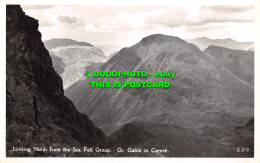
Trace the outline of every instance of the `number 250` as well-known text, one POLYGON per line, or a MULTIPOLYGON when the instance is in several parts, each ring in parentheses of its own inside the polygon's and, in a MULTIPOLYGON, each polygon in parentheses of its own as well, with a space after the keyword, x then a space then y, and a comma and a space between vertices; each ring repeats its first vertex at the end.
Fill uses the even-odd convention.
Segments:
POLYGON ((247 147, 237 147, 237 152, 249 152, 249 148, 247 147))

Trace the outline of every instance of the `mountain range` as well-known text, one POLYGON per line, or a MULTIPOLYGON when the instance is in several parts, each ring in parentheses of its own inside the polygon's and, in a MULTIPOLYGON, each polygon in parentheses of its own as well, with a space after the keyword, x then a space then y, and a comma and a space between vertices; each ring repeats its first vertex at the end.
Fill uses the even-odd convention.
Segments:
POLYGON ((186 39, 186 41, 193 44, 197 46, 202 50, 204 50, 211 45, 219 46, 224 47, 231 49, 243 50, 254 51, 254 43, 252 42, 239 42, 229 38, 225 39, 211 39, 204 37, 199 37, 201 38, 190 39, 186 39))
POLYGON ((145 147, 145 145, 154 146, 160 144, 164 144, 161 140, 172 137, 164 134, 160 127, 166 126, 167 131, 172 131, 176 136, 172 141, 178 140, 180 144, 185 143, 183 150, 175 145, 168 147, 174 151, 166 156, 183 156, 183 151, 187 152, 184 156, 251 156, 253 153, 237 153, 234 149, 242 142, 253 150, 252 143, 253 131, 244 130, 240 130, 242 137, 237 136, 237 132, 236 127, 246 124, 253 116, 254 100, 254 87, 253 83, 254 75, 254 52, 239 50, 234 50, 212 45, 203 52, 196 46, 176 37, 158 34, 155 34, 144 38, 136 44, 128 48, 121 49, 118 53, 105 63, 98 68, 99 71, 147 71, 148 74, 163 71, 176 72, 174 79, 150 77, 145 78, 144 81, 166 81, 170 83, 171 88, 126 88, 122 87, 117 89, 113 88, 91 88, 89 81, 96 81, 98 82, 103 81, 113 82, 118 81, 138 81, 141 79, 135 78, 89 78, 80 80, 65 90, 65 93, 73 102, 79 111, 89 116, 93 123, 103 130, 108 137, 118 137, 114 143, 125 142, 119 145, 126 144, 130 141, 133 145, 145 147), (152 137, 152 139, 139 138, 147 141, 139 142, 138 135, 143 133, 145 137, 152 137), (130 124, 135 132, 124 130, 124 126, 130 124), (198 142, 202 151, 196 152, 198 142), (182 129, 176 131, 176 126, 182 129), (190 135, 187 138, 183 135, 190 135))

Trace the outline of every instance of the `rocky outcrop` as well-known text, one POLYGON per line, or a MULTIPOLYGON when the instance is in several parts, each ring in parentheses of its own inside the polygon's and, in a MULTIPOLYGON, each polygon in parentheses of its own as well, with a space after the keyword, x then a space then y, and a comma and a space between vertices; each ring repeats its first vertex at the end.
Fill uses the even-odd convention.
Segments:
POLYGON ((65 97, 62 85, 62 80, 54 70, 50 56, 41 40, 41 34, 38 30, 38 21, 30 17, 25 15, 20 6, 14 5, 7 5, 6 28, 6 48, 7 52, 6 57, 6 126, 6 148, 7 156, 55 156, 74 155, 70 153, 65 154, 61 153, 46 154, 45 152, 33 152, 29 153, 12 151, 13 147, 44 147, 48 146, 57 147, 79 147, 84 145, 101 146, 105 146, 105 136, 101 130, 94 126, 87 116, 78 112, 71 101, 65 97))

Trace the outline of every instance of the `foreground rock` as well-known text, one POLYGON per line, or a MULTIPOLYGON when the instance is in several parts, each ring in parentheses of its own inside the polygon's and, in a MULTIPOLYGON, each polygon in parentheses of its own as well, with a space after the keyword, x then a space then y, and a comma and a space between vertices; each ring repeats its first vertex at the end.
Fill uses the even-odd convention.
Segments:
POLYGON ((10 5, 7 8, 7 15, 6 22, 7 26, 6 47, 7 51, 6 58, 7 63, 6 74, 6 130, 6 150, 7 156, 55 156, 78 155, 75 153, 69 153, 55 152, 51 153, 39 152, 18 152, 12 151, 13 147, 37 147, 41 148, 46 147, 61 148, 65 147, 98 146, 105 146, 105 136, 101 130, 94 126, 87 116, 78 112, 71 101, 65 97, 61 79, 52 66, 52 62, 48 52, 45 48, 41 40, 41 35, 38 30, 38 21, 30 17, 25 15, 20 6, 10 5))

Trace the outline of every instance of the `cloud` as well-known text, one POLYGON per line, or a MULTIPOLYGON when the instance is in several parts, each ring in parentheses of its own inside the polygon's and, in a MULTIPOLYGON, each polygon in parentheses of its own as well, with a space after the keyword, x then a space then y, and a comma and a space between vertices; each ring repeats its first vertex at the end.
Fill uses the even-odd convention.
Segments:
POLYGON ((46 14, 45 16, 43 11, 39 11, 37 16, 42 18, 39 20, 39 25, 42 27, 50 27, 54 25, 55 25, 55 24, 52 19, 50 19, 46 14))
POLYGON ((22 8, 25 10, 38 10, 49 9, 54 7, 56 6, 50 5, 22 5, 22 8))
MULTIPOLYGON (((135 29, 145 28, 143 27, 146 26, 146 19, 147 19, 151 17, 157 17, 161 16, 161 14, 165 11, 162 9, 158 9, 160 10, 153 10, 149 12, 139 11, 135 13, 130 14, 128 13, 121 13, 117 15, 114 21, 118 23, 117 24, 121 24, 122 28, 123 26, 135 29)), ((121 25, 117 25, 119 26, 121 25)))
POLYGON ((63 16, 59 15, 57 18, 59 22, 64 24, 69 25, 73 27, 77 27, 85 25, 84 24, 84 22, 79 19, 79 18, 67 16, 63 16))
POLYGON ((65 16, 58 16, 58 20, 62 23, 73 24, 73 23, 77 23, 77 18, 73 17, 65 16))
POLYGON ((89 24, 85 26, 84 29, 84 30, 92 32, 101 32, 106 33, 110 32, 114 32, 116 31, 110 30, 110 26, 109 28, 110 25, 106 24, 99 24, 101 25, 97 24, 89 24))
POLYGON ((29 7, 23 8, 27 14, 39 20, 40 25, 39 27, 42 33, 43 39, 47 39, 63 37, 71 38, 77 40, 86 41, 95 44, 102 44, 111 41, 116 44, 130 45, 135 43, 140 40, 145 36, 156 33, 161 33, 176 36, 183 38, 199 37, 225 38, 229 37, 243 41, 253 40, 254 7, 250 6, 198 6, 194 5, 178 6, 82 6, 70 6, 68 5, 64 6, 58 5, 60 6, 49 7, 51 6, 29 7))
MULTIPOLYGON (((193 6, 195 7, 178 7, 167 10, 157 17, 149 17, 147 18, 146 23, 151 24, 164 25, 172 28, 180 26, 196 26, 205 24, 213 22, 253 22, 254 18, 253 16, 254 16, 253 12, 242 13, 238 12, 236 13, 228 14, 224 12, 217 12, 209 7, 201 6, 203 7, 197 7, 193 6)), ((221 9, 224 10, 224 8, 221 9)))
POLYGON ((47 19, 42 19, 44 20, 39 21, 39 25, 42 27, 50 27, 56 24, 53 23, 53 22, 47 19))
MULTIPOLYGON (((253 22, 254 20, 254 14, 250 7, 238 6, 232 7, 234 6, 177 6, 175 7, 162 7, 157 9, 147 10, 139 10, 128 12, 124 11, 124 12, 119 13, 109 20, 102 19, 102 21, 92 20, 92 25, 95 26, 95 32, 98 29, 104 31, 122 31, 143 30, 147 30, 160 27, 169 28, 174 28, 184 26, 200 26, 208 23, 233 22, 242 22, 240 23, 253 22), (228 9, 229 13, 225 12, 228 9)), ((90 30, 92 28, 87 28, 90 30)))
POLYGON ((211 6, 209 7, 212 11, 213 10, 217 12, 224 13, 229 13, 227 14, 231 13, 235 13, 242 12, 254 9, 254 7, 252 6, 211 6))

